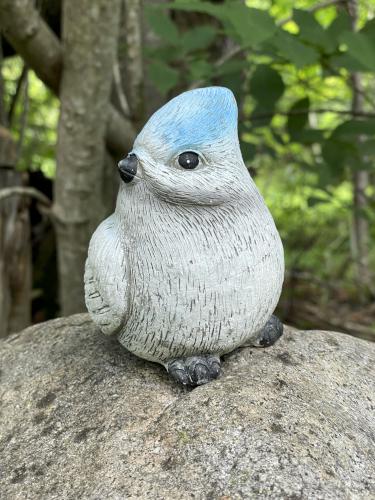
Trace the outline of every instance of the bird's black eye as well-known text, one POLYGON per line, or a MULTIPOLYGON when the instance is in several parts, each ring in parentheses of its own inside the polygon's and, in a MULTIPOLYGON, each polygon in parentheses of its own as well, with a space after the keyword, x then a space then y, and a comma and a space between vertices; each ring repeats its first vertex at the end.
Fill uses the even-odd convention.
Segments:
POLYGON ((199 163, 199 158, 198 154, 194 152, 189 151, 183 153, 179 155, 178 160, 179 165, 184 168, 187 169, 193 169, 197 167, 199 163))

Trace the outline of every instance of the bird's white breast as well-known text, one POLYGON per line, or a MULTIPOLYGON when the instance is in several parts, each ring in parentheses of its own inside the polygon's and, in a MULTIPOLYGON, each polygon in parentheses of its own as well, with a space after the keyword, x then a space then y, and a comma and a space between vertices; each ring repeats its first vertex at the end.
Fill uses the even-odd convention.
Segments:
POLYGON ((228 204, 212 207, 202 207, 169 204, 150 194, 141 183, 131 188, 121 200, 121 213, 126 215, 118 221, 127 247, 129 274, 128 302, 129 312, 126 323, 119 336, 120 342, 128 349, 143 358, 162 363, 173 358, 206 353, 221 354, 232 350, 254 335, 268 320, 278 302, 283 279, 283 251, 279 236, 272 219, 261 197, 252 183, 247 196, 232 205, 228 204))

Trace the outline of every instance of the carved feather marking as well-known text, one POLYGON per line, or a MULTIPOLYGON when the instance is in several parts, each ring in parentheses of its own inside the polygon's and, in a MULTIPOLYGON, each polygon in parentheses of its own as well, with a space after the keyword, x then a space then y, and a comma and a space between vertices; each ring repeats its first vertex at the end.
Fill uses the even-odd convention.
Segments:
POLYGON ((116 228, 116 221, 115 216, 111 216, 102 223, 95 232, 90 244, 85 270, 85 287, 86 305, 91 316, 105 334, 110 335, 119 331, 125 321, 127 300, 126 259, 124 248, 116 228))
POLYGON ((132 153, 138 158, 137 177, 120 187, 115 214, 102 223, 93 236, 87 261, 85 282, 87 306, 93 319, 106 334, 118 332, 120 342, 128 349, 141 357, 164 364, 172 358, 203 354, 223 354, 249 341, 265 324, 273 312, 280 295, 284 273, 283 251, 281 241, 271 215, 243 163, 239 146, 237 130, 237 108, 233 95, 226 89, 214 87, 192 91, 178 96, 154 114, 136 139, 132 153), (183 170, 175 160, 183 151, 193 151, 200 155, 200 163, 195 170, 183 170))

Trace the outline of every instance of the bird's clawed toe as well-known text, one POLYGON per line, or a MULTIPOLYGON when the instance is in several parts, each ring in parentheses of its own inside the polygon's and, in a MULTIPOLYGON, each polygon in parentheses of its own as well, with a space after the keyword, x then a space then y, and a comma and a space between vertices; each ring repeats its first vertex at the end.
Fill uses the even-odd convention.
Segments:
POLYGON ((190 381, 189 376, 184 363, 183 360, 182 360, 176 359, 178 360, 174 360, 167 365, 167 370, 169 374, 170 374, 175 381, 185 386, 189 385, 190 381))
POLYGON ((179 383, 185 386, 191 386, 193 387, 205 384, 217 378, 221 372, 220 360, 218 356, 208 355, 203 355, 201 356, 195 356, 182 359, 177 359, 168 363, 167 370, 171 377, 179 383))
POLYGON ((254 344, 255 346, 262 347, 268 347, 272 345, 282 336, 283 332, 283 325, 281 321, 273 314, 264 327, 260 332, 254 344))

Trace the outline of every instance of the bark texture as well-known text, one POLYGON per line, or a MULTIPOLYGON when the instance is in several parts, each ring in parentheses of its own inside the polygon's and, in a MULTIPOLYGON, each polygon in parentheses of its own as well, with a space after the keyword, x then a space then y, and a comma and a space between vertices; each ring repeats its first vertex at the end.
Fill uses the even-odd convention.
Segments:
POLYGON ((124 52, 124 57, 121 57, 123 51, 119 50, 121 73, 121 78, 124 83, 125 90, 129 105, 130 111, 135 122, 138 124, 142 121, 144 100, 143 99, 144 70, 143 65, 143 33, 142 18, 143 0, 122 0, 122 22, 120 26, 120 40, 119 38, 120 49, 127 48, 124 52))
POLYGON ((109 2, 105 0, 84 1, 66 0, 64 4, 63 15, 64 71, 60 88, 61 110, 58 133, 57 162, 57 171, 55 185, 55 204, 54 211, 57 220, 58 258, 62 310, 66 314, 84 310, 83 285, 83 272, 90 236, 101 219, 106 215, 105 204, 102 197, 102 184, 104 177, 105 146, 104 141, 112 79, 112 70, 117 46, 120 0, 109 2))
MULTIPOLYGON (((353 252, 356 270, 356 274, 360 299, 365 302, 372 287, 372 279, 369 267, 369 224, 364 212, 368 206, 366 191, 369 185, 369 172, 366 170, 359 170, 354 172, 353 177, 353 202, 354 206, 353 215, 353 226, 352 230, 353 252)), ((352 105, 352 109, 354 113, 358 112, 362 110, 361 86, 361 78, 359 73, 352 74, 352 90, 353 94, 352 105)))
MULTIPOLYGON (((10 333, 21 330, 30 324, 31 316, 31 260, 30 227, 27 199, 16 196, 0 199, 0 337, 4 337, 10 333)), ((0 126, 0 193, 9 188, 20 187, 23 183, 22 174, 14 169, 16 161, 16 147, 8 131, 0 126)))
POLYGON ((13 47, 36 73, 43 82, 58 94, 62 65, 62 50, 59 41, 52 31, 40 16, 34 6, 33 2, 29 0, 1 0, 0 7, 1 30, 6 38, 13 47))
MULTIPOLYGON (((34 70, 41 80, 57 94, 59 93, 60 82, 63 62, 63 50, 57 37, 39 15, 31 0, 0 0, 0 28, 6 38, 30 67, 34 70)), ((116 109, 111 106, 107 116, 106 139, 108 148, 117 155, 122 156, 127 153, 132 144, 135 133, 132 125, 129 120, 124 119, 116 109)), ((92 48, 94 54, 99 46, 95 40, 92 48)), ((117 0, 114 4, 114 11, 118 17, 117 0)), ((112 77, 112 68, 107 77, 110 81, 112 77)), ((102 35, 98 31, 97 36, 100 40, 102 35)), ((86 17, 85 11, 81 14, 86 17)), ((94 8, 96 2, 90 7, 94 8)))
MULTIPOLYGON (((369 185, 369 174, 367 170, 359 170, 354 172, 353 177, 353 202, 354 206, 352 228, 353 255, 355 263, 357 281, 359 293, 359 297, 362 302, 366 302, 369 292, 372 288, 372 278, 369 267, 369 224, 364 212, 368 206, 366 191, 369 185)), ((351 75, 352 91, 352 110, 354 116, 363 111, 362 85, 360 73, 355 72, 351 75)), ((355 32, 358 19, 358 0, 348 0, 349 12, 352 19, 352 28, 355 32)))
POLYGON ((172 383, 163 367, 137 359, 120 346, 116 339, 103 336, 84 314, 35 326, 0 343, 1 374, 0 383, 1 410, 0 429, 0 451, 1 457, 0 498, 13 500, 70 499, 222 499, 318 500, 373 499, 375 494, 375 450, 373 446, 375 390, 374 376, 375 344, 334 332, 302 331, 286 328, 284 335, 276 345, 267 349, 242 349, 225 358, 222 378, 189 392, 172 383))

